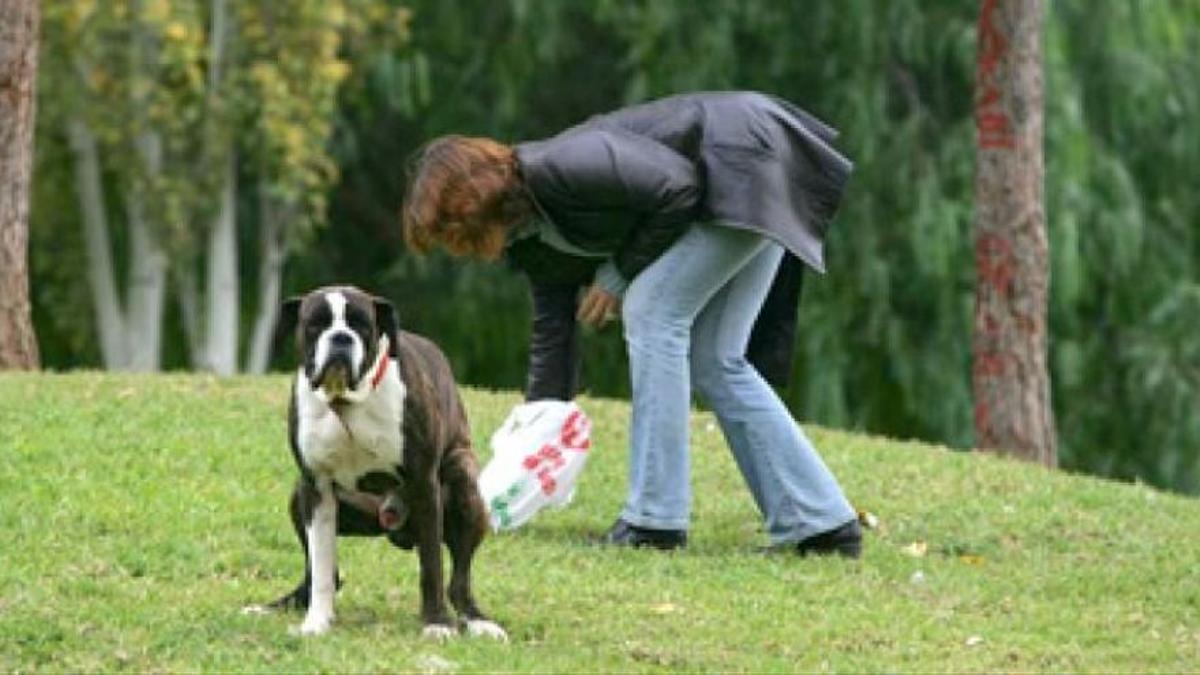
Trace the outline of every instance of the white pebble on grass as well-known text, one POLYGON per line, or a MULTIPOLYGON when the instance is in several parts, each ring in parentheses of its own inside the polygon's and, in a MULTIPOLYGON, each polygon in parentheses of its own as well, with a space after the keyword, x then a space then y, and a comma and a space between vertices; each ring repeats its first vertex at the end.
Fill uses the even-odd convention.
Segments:
POLYGON ((454 672, 459 667, 455 663, 437 655, 429 654, 423 654, 417 658, 415 664, 419 672, 433 674, 454 672))

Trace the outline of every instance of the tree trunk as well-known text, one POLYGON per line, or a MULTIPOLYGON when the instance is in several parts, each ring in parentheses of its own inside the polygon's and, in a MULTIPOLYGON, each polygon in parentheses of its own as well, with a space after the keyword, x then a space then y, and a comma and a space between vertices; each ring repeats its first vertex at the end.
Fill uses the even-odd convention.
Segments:
POLYGON ((286 254, 283 238, 283 221, 288 210, 282 207, 266 194, 266 188, 262 187, 259 193, 260 215, 259 219, 261 235, 260 240, 259 297, 256 318, 247 359, 247 372, 260 375, 266 371, 270 359, 273 335, 278 316, 282 272, 286 254))
POLYGON ((151 188, 153 178, 162 172, 162 144, 160 134, 152 128, 149 112, 148 96, 154 81, 158 60, 155 48, 144 27, 141 2, 134 0, 131 5, 131 35, 128 46, 130 81, 130 113, 136 127, 140 130, 134 141, 134 153, 139 163, 127 187, 125 197, 127 220, 130 234, 129 278, 127 290, 126 343, 132 371, 158 371, 161 366, 161 338, 168 263, 166 254, 158 243, 155 232, 148 220, 146 195, 151 188))
POLYGON ((161 337, 168 264, 166 254, 157 244, 143 218, 139 216, 130 220, 130 247, 131 263, 128 293, 127 342, 127 352, 129 356, 129 369, 137 371, 158 371, 161 367, 161 337))
MULTIPOLYGON (((140 189, 135 186, 126 196, 127 214, 130 231, 130 273, 127 300, 128 313, 126 319, 126 346, 130 369, 137 371, 158 371, 161 367, 161 337, 168 264, 167 255, 159 245, 146 219, 145 203, 140 189)), ((153 175, 161 170, 161 143, 156 133, 146 131, 138 139, 138 151, 148 175, 153 175)))
POLYGON ((1048 249, 1043 201, 1043 109, 1042 32, 1044 9, 1042 0, 983 0, 978 28, 978 62, 975 108, 977 127, 977 165, 974 226, 978 284, 973 339, 976 446, 1051 466, 1057 464, 1055 435, 1046 358, 1047 336, 1048 249))
POLYGON ((219 209, 209 232, 206 260, 207 264, 204 353, 206 367, 219 374, 228 375, 235 373, 238 365, 238 325, 239 307, 236 194, 237 169, 233 139, 218 131, 218 111, 223 81, 223 67, 228 46, 229 21, 225 0, 214 0, 210 27, 206 106, 208 116, 206 134, 209 151, 219 160, 222 173, 219 209))
POLYGON ((39 354, 31 316, 28 270, 28 222, 35 106, 39 9, 37 0, 4 0, 0 5, 0 369, 35 369, 39 367, 39 354))
POLYGON ((207 278, 206 307, 207 323, 206 352, 208 367, 219 375, 231 375, 237 371, 239 297, 236 216, 236 175, 235 160, 231 151, 223 175, 219 210, 210 233, 207 256, 207 278))
POLYGON ((67 126, 75 164, 75 185, 80 204, 88 258, 88 274, 100 340, 102 358, 106 369, 126 369, 129 364, 124 316, 116 286, 108 224, 106 215, 96 139, 85 121, 74 118, 67 126))

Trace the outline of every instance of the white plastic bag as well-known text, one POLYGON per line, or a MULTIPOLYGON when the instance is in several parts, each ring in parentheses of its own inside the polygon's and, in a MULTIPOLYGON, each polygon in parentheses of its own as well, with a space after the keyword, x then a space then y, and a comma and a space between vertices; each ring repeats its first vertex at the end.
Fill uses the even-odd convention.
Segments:
POLYGON ((493 531, 515 529, 527 522, 546 505, 553 505, 560 508, 570 503, 576 482, 585 464, 590 446, 591 421, 574 402, 546 400, 527 403, 517 406, 491 438, 492 458, 479 477, 479 488, 488 508, 493 531))

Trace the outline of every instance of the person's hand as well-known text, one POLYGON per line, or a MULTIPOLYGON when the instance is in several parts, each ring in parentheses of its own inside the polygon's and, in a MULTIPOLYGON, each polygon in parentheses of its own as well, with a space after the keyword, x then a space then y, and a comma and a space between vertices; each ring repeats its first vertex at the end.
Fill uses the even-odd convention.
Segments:
POLYGON ((600 328, 619 316, 621 301, 619 297, 597 285, 592 285, 586 292, 580 303, 576 318, 583 323, 594 328, 600 328))

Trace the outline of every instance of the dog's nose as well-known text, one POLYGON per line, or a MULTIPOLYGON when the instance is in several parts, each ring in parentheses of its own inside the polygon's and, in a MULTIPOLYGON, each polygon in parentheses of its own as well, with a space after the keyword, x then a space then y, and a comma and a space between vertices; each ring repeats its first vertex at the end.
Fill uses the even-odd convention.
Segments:
POLYGON ((350 333, 346 332, 337 332, 330 336, 330 340, 331 346, 341 348, 347 348, 351 347, 353 343, 353 339, 350 333))

